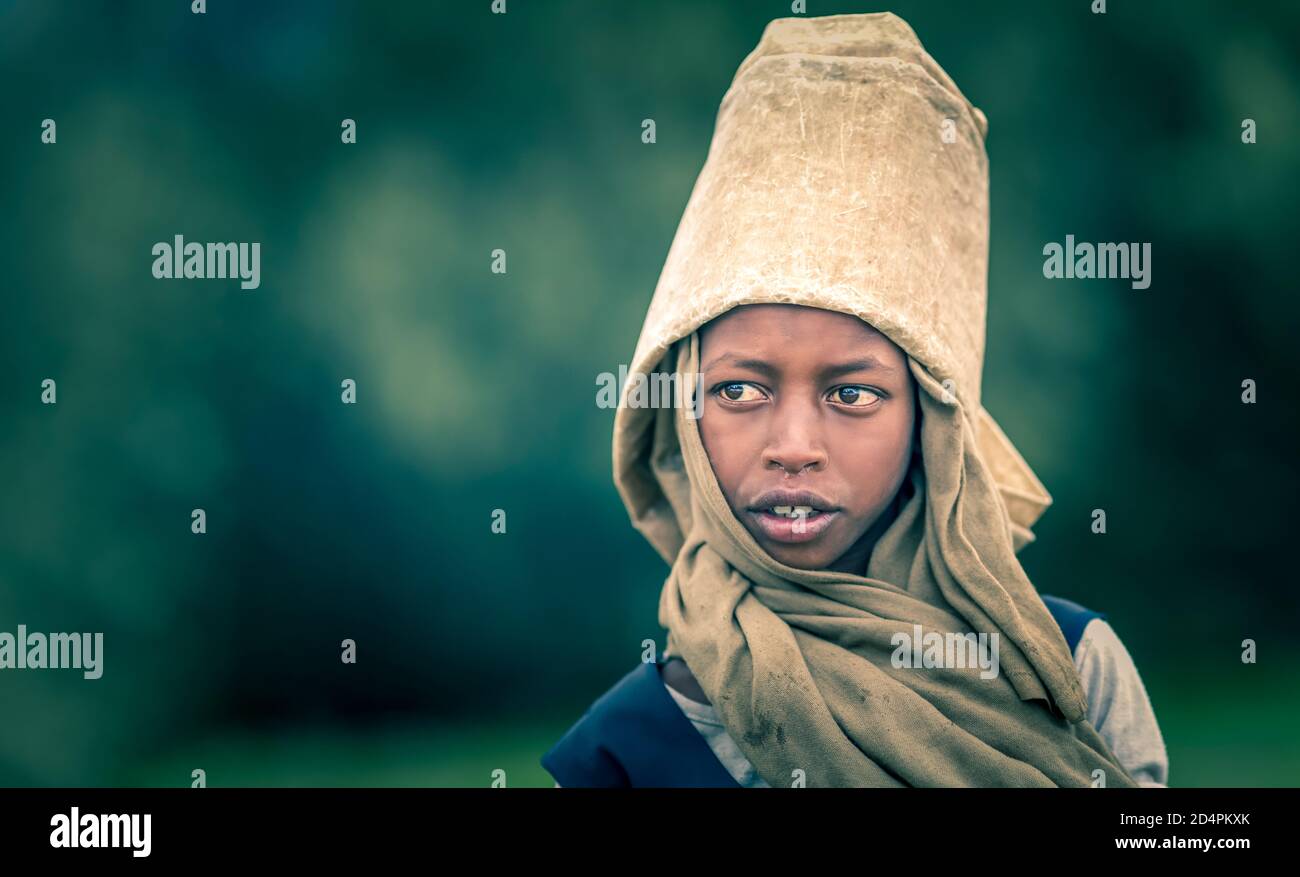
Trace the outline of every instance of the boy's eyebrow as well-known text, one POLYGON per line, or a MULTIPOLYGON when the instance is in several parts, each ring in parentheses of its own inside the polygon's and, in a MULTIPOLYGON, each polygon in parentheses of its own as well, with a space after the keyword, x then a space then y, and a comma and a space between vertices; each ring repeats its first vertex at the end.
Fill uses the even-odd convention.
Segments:
MULTIPOLYGON (((863 358, 840 364, 827 367, 821 370, 820 375, 823 379, 836 377, 854 372, 874 370, 892 374, 898 370, 883 363, 874 356, 868 355, 863 358)), ((773 378, 780 370, 764 360, 738 357, 733 354, 722 354, 704 367, 706 371, 715 367, 727 360, 731 360, 730 365, 734 367, 749 369, 773 378)))
POLYGON ((834 366, 830 366, 823 370, 821 374, 824 378, 835 377, 859 371, 879 371, 892 374, 898 370, 885 364, 873 356, 868 355, 861 359, 834 366))

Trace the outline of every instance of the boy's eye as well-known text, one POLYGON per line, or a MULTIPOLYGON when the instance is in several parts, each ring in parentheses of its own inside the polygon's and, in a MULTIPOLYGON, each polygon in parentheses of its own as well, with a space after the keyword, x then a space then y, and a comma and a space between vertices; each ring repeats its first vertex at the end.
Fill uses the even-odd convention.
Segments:
POLYGON ((866 387, 850 385, 838 388, 831 392, 831 400, 850 407, 869 408, 881 399, 880 395, 866 387))
POLYGON ((731 402, 742 402, 755 401, 762 398, 762 394, 750 384, 742 382, 733 382, 720 385, 717 391, 722 398, 731 402))

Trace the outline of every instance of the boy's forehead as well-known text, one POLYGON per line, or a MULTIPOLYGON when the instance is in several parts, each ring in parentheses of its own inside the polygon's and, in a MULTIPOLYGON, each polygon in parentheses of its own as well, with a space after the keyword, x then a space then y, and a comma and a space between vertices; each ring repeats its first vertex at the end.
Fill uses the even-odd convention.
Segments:
POLYGON ((867 344, 886 342, 893 347, 892 341, 873 326, 853 314, 794 304, 755 304, 737 306, 702 325, 699 331, 702 344, 711 339, 724 339, 728 346, 750 340, 757 344, 770 339, 795 340, 801 337, 827 341, 831 340, 858 341, 867 344))

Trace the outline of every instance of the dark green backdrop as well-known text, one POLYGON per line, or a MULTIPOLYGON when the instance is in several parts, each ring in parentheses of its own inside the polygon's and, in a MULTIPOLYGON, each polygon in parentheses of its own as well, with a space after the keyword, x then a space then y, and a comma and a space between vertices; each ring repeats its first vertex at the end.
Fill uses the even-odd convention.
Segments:
MULTIPOLYGON (((195 16, 186 2, 29 2, 0 2, 0 473, 0 630, 104 631, 104 678, 91 682, 72 671, 0 671, 0 785, 187 784, 198 767, 212 784, 486 785, 499 767, 513 785, 550 784, 536 758, 654 639, 662 563, 630 526, 609 477, 612 412, 595 407, 596 375, 626 363, 732 74, 770 19, 790 14, 783 2, 509 2, 506 16, 490 15, 488 3, 222 2, 195 16), (234 281, 155 281, 150 247, 178 233, 197 241, 261 241, 262 288, 244 293, 234 281), (358 405, 340 404, 342 379, 358 381, 358 405), (58 405, 40 404, 43 379, 58 381, 58 405), (208 534, 189 532, 194 507, 208 511, 208 534), (358 664, 339 661, 341 639, 356 639, 358 664), (357 144, 340 143, 341 119, 357 120, 357 144), (508 274, 489 272, 493 249, 508 252, 508 274), (57 121, 57 144, 39 142, 43 118, 57 121), (640 142, 643 118, 657 120, 657 144, 640 142), (490 532, 492 509, 507 511, 507 534, 490 532)), ((1300 784, 1296 580, 1289 561, 1296 515, 1295 197, 1300 185, 1296 10, 1277 3, 1119 2, 1095 16, 1089 2, 930 2, 892 4, 990 121, 992 240, 985 401, 1056 497, 1022 559, 1040 588, 1106 611, 1140 667, 1168 742, 1172 785, 1300 784), (1064 238, 1152 242, 1152 283, 1044 281, 1041 247, 1064 238), (1258 664, 1240 662, 1242 639, 1258 641, 1258 664), (1107 509, 1108 534, 1091 533, 1091 511, 1107 509), (1257 120, 1258 143, 1241 143, 1242 119, 1257 120), (1241 403, 1242 380, 1257 381, 1258 403, 1241 403)), ((882 8, 813 1, 810 16, 882 8)))

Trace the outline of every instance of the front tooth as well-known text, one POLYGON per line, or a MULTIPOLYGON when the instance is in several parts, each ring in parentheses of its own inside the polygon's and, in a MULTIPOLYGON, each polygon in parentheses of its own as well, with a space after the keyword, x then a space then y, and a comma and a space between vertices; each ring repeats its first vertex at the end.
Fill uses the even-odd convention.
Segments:
POLYGON ((795 506, 793 510, 793 514, 798 515, 806 516, 812 513, 813 510, 811 506, 795 506))
POLYGON ((790 515, 792 506, 777 506, 773 507, 773 511, 779 515, 790 515))

